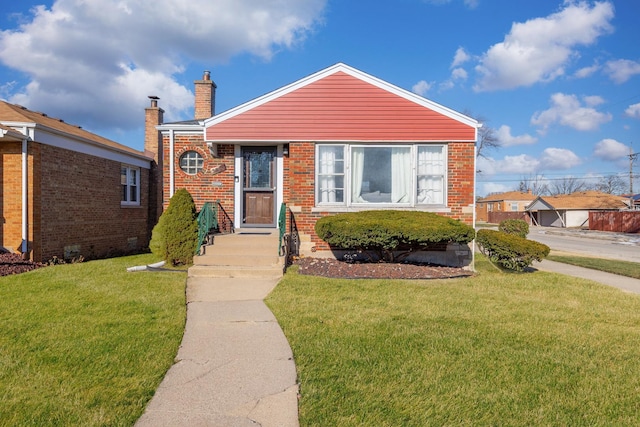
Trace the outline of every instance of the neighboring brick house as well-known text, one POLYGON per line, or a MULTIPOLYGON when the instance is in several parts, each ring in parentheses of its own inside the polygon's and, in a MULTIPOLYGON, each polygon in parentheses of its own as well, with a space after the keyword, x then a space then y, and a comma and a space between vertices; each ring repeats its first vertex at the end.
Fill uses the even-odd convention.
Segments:
MULTIPOLYGON (((337 64, 218 115, 214 115, 215 85, 207 71, 196 83, 195 120, 163 124, 155 128, 162 132, 164 207, 177 189, 184 188, 190 191, 199 209, 205 202, 219 201, 233 221, 236 228, 277 227, 281 205, 286 204, 287 231, 294 225, 301 240, 300 253, 317 255, 330 249, 314 232, 314 224, 320 217, 337 213, 371 209, 397 209, 430 211, 474 225, 475 143, 480 125, 476 120, 343 64, 337 64)), ((472 255, 468 251, 461 255, 467 264, 472 255)), ((154 128, 146 132, 154 138, 154 128)))
POLYGON ((148 247, 150 225, 149 216, 149 174, 153 157, 41 113, 32 111, 20 106, 0 101, 0 136, 1 182, 0 207, 2 211, 2 223, 0 227, 0 243, 6 250, 23 253, 23 257, 46 262, 54 257, 63 258, 83 257, 92 258, 137 251, 148 247))
POLYGON ((514 191, 492 194, 476 201, 476 220, 482 222, 499 223, 501 219, 506 219, 507 217, 527 220, 526 207, 535 200, 536 196, 530 191, 526 192, 514 191))
POLYGON ((535 225, 550 227, 572 228, 573 227, 589 227, 589 212, 626 210, 629 209, 628 199, 622 197, 596 191, 585 191, 573 193, 568 195, 546 196, 539 196, 526 208, 530 214, 535 225))

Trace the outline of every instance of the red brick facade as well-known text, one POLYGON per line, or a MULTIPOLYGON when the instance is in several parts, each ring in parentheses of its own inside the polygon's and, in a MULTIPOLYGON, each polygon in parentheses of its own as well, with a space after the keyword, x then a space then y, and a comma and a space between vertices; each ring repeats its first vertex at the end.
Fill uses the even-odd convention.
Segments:
MULTIPOLYGON (((320 217, 346 211, 361 209, 366 207, 338 206, 326 207, 316 206, 316 143, 401 145, 405 146, 434 144, 447 147, 446 201, 434 212, 474 225, 475 143, 478 123, 474 120, 340 64, 231 110, 201 121, 170 123, 159 126, 163 136, 164 180, 164 208, 168 205, 171 194, 181 188, 188 189, 199 210, 205 202, 219 202, 235 223, 236 228, 243 226, 238 211, 242 206, 242 171, 235 168, 243 162, 240 153, 244 146, 276 146, 278 151, 276 164, 281 185, 276 194, 279 212, 282 202, 288 209, 286 231, 290 228, 292 218, 300 238, 301 253, 326 251, 330 248, 314 233, 315 224, 320 217), (197 151, 204 160, 203 170, 194 175, 188 175, 180 169, 179 158, 188 151, 197 151)), ((213 102, 204 89, 209 80, 196 81, 196 107, 213 102)), ((411 202, 400 209, 428 209, 411 202)), ((470 260, 470 252, 460 257, 470 260)), ((216 84, 208 84, 212 92, 216 84)))
POLYGON ((0 245, 8 250, 22 253, 25 258, 45 262, 55 257, 65 259, 80 257, 91 259, 142 251, 148 247, 150 235, 149 196, 153 186, 149 179, 152 159, 143 153, 86 131, 81 128, 16 105, 0 102, 0 122, 4 129, 10 129, 10 136, 0 138, 1 185, 0 204, 2 219, 0 226, 0 245), (138 177, 139 199, 122 203, 123 191, 121 171, 123 167, 134 170, 138 177), (26 170, 23 166, 23 144, 26 144, 26 170), (22 180, 26 172, 26 186, 22 180), (22 203, 26 193, 26 204, 22 203), (26 210, 26 220, 22 217, 26 210))
MULTIPOLYGON (((121 206, 121 194, 120 177, 121 163, 48 145, 30 142, 28 146, 28 225, 30 257, 35 260, 46 261, 56 257, 63 259, 66 255, 96 258, 137 251, 148 247, 148 204, 149 182, 148 169, 141 169, 140 206, 130 207, 121 206)), ((0 144, 0 155, 2 159, 2 181, 3 187, 1 203, 4 221, 1 237, 3 246, 14 251, 20 252, 22 239, 21 142, 0 144)))

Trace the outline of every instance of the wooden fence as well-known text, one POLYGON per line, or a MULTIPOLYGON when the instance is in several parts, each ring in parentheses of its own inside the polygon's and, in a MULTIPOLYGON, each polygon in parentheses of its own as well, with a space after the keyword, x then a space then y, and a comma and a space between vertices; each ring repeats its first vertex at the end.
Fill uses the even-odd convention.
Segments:
POLYGON ((629 233, 640 233, 640 211, 589 211, 589 230, 629 233))
POLYGON ((526 221, 530 225, 532 225, 532 221, 530 215, 526 212, 521 211, 515 212, 503 212, 490 211, 488 214, 488 223, 493 224, 498 224, 502 221, 508 219, 520 219, 526 221))

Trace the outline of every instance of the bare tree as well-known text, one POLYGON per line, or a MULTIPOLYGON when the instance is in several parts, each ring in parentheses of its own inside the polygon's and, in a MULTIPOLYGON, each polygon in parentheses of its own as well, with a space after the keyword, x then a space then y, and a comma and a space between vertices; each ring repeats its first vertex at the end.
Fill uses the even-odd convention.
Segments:
POLYGON ((550 195, 557 195, 570 194, 581 191, 584 191, 588 189, 588 185, 584 180, 573 177, 567 177, 555 180, 551 182, 550 189, 550 195))
POLYGON ((535 175, 530 175, 527 177, 523 177, 519 184, 518 191, 525 192, 530 192, 534 195, 538 196, 548 194, 549 190, 548 185, 544 176, 545 175, 537 174, 535 175))
POLYGON ((477 149, 476 153, 477 157, 487 158, 487 152, 501 147, 501 144, 497 137, 496 132, 492 127, 488 126, 488 120, 482 116, 475 116, 466 110, 465 114, 473 118, 482 124, 482 127, 478 129, 478 134, 477 149))
POLYGON ((616 175, 608 175, 602 177, 594 186, 595 189, 602 192, 610 194, 622 194, 626 191, 627 187, 627 183, 620 176, 616 175))

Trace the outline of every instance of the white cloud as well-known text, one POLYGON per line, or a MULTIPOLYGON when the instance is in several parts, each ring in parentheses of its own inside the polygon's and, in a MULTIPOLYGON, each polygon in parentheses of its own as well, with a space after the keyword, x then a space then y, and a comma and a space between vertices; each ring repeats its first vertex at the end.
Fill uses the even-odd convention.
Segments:
POLYGON ((635 75, 640 74, 640 62, 633 61, 624 59, 606 62, 604 71, 615 83, 620 84, 625 82, 635 75))
POLYGON ((50 111, 67 119, 80 120, 83 125, 100 122, 105 128, 118 127, 130 129, 139 127, 141 110, 148 105, 147 95, 153 94, 161 97, 166 120, 179 120, 192 105, 192 92, 178 82, 177 77, 184 69, 182 64, 192 62, 219 64, 238 54, 246 52, 268 61, 276 50, 296 46, 319 23, 327 0, 286 0, 257 2, 250 0, 193 0, 189 2, 132 0, 117 2, 110 0, 56 0, 50 9, 40 5, 34 9, 32 19, 23 23, 18 29, 0 32, 0 59, 4 64, 29 76, 31 82, 17 93, 12 91, 9 100, 37 110, 50 111))
POLYGON ((526 154, 521 154, 516 156, 506 156, 502 159, 498 160, 491 158, 487 158, 479 157, 477 161, 477 168, 487 175, 504 174, 524 174, 536 172, 540 166, 540 161, 534 157, 526 154))
POLYGON ((630 117, 640 119, 640 102, 636 104, 631 105, 625 110, 625 114, 630 117))
POLYGON ((471 59, 471 56, 466 52, 464 48, 460 47, 456 50, 453 61, 450 67, 450 68, 454 68, 459 66, 468 61, 471 59))
POLYGON ((595 42, 597 38, 612 31, 611 21, 614 15, 613 5, 609 2, 597 2, 591 8, 587 2, 574 2, 568 1, 565 8, 558 12, 543 18, 537 18, 521 23, 514 23, 503 41, 492 46, 484 53, 476 70, 480 75, 480 79, 474 87, 475 91, 489 91, 515 88, 521 86, 530 86, 538 82, 550 81, 565 74, 565 68, 576 54, 576 48, 581 45, 589 45, 595 42))
POLYGON ((511 129, 508 125, 503 125, 497 130, 496 135, 502 146, 506 147, 520 145, 528 145, 533 144, 537 142, 537 138, 531 136, 527 134, 516 136, 511 135, 511 129))
POLYGON ((484 158, 481 157, 477 159, 477 168, 484 176, 501 175, 518 175, 520 176, 540 173, 546 170, 566 170, 576 166, 582 163, 581 159, 572 151, 564 148, 546 148, 539 157, 526 154, 522 154, 514 156, 506 156, 502 159, 484 158))
POLYGON ((615 161, 619 160, 623 158, 629 154, 629 146, 623 144, 613 139, 603 139, 595 145, 593 153, 595 157, 604 160, 611 161, 615 161))
POLYGON ((601 68, 599 64, 595 64, 593 65, 588 67, 584 67, 578 70, 573 75, 577 78, 585 78, 591 76, 601 68))
POLYGON ((581 162, 580 158, 570 150, 562 148, 548 148, 543 151, 540 161, 544 166, 544 170, 562 170, 569 169, 580 164, 581 162))
POLYGON ((463 81, 467 79, 468 75, 466 71, 462 68, 456 68, 452 70, 451 78, 455 81, 463 81))
MULTIPOLYGON (((540 127, 539 132, 544 134, 550 126, 556 123, 581 131, 588 131, 595 130, 602 124, 612 120, 611 114, 599 112, 593 108, 583 106, 576 95, 569 95, 560 93, 556 93, 551 96, 551 108, 541 112, 536 112, 531 119, 531 123, 540 127)), ((584 98, 586 105, 593 105, 589 103, 598 102, 598 97, 588 97, 584 98)))
POLYGON ((606 101, 600 96, 584 96, 583 99, 586 105, 592 107, 603 104, 606 101))
POLYGON ((417 94, 421 96, 425 96, 430 89, 432 88, 433 84, 428 82, 424 80, 422 80, 412 86, 412 91, 417 94))
MULTIPOLYGON (((476 8, 479 4, 479 0, 464 0, 464 5, 471 9, 472 9, 476 8)), ((453 0, 424 0, 425 4, 426 3, 437 5, 447 4, 451 2, 453 0)))

